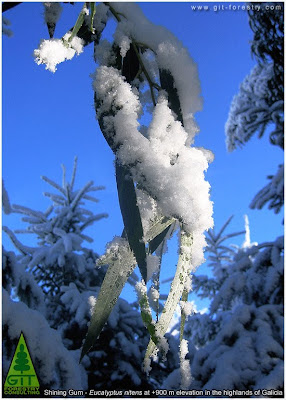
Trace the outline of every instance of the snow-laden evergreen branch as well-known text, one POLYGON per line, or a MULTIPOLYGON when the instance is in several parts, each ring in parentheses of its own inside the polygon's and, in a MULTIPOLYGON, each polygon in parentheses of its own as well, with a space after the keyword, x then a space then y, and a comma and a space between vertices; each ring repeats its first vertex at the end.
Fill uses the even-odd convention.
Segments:
POLYGON ((271 142, 283 148, 283 140, 284 136, 283 131, 283 127, 284 117, 283 119, 284 104, 283 100, 278 100, 274 103, 271 103, 271 92, 268 85, 273 76, 273 64, 256 65, 251 72, 244 80, 241 85, 239 94, 235 96, 232 102, 227 123, 225 128, 226 132, 228 151, 234 150, 237 146, 245 144, 252 136, 255 132, 259 133, 260 138, 263 134, 267 126, 272 123, 274 125, 274 129, 270 135, 271 142))
POLYGON ((269 203, 268 206, 269 209, 273 209, 275 213, 279 213, 284 204, 284 164, 280 165, 276 174, 268 176, 270 182, 256 194, 250 204, 250 208, 255 209, 262 209, 265 204, 269 203))

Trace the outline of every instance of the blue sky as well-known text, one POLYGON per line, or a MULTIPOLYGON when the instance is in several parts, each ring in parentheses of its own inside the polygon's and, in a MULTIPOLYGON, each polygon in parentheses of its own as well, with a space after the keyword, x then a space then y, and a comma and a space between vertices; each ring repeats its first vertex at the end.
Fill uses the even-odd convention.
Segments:
MULTIPOLYGON (((91 207, 97 212, 107 212, 110 217, 95 224, 88 233, 94 237, 94 250, 102 254, 106 243, 122 232, 122 222, 118 204, 113 165, 113 156, 98 127, 95 117, 90 74, 94 73, 95 67, 92 57, 93 48, 89 45, 80 56, 59 65, 55 74, 45 70, 44 66, 37 66, 33 59, 33 50, 38 47, 40 39, 48 38, 48 32, 43 20, 41 3, 24 3, 5 13, 5 17, 10 20, 13 37, 2 37, 2 175, 12 203, 23 205, 44 211, 48 206, 50 201, 41 194, 49 188, 39 177, 45 175, 61 183, 61 163, 65 164, 71 175, 74 156, 78 155, 78 173, 76 183, 78 187, 93 179, 96 185, 105 185, 107 190, 97 193, 101 203, 91 207)), ((230 215, 235 215, 228 231, 241 231, 244 226, 243 216, 246 212, 249 216, 252 241, 262 242, 272 240, 283 233, 282 216, 267 210, 249 210, 249 204, 254 196, 266 183, 266 176, 276 172, 278 164, 282 162, 283 154, 281 150, 269 144, 267 135, 260 140, 255 137, 243 148, 227 154, 225 143, 224 128, 232 98, 236 94, 243 79, 256 63, 250 53, 250 42, 253 36, 248 24, 246 11, 228 10, 215 11, 215 7, 223 3, 212 3, 147 2, 140 4, 145 14, 152 22, 165 26, 181 39, 198 65, 204 104, 203 111, 196 115, 200 130, 194 144, 214 151, 215 160, 210 166, 206 176, 211 184, 211 198, 214 203, 214 218, 217 231, 230 215), (208 11, 193 10, 191 5, 210 6, 208 11)), ((54 37, 62 37, 74 23, 82 3, 72 6, 66 3, 54 37)), ((19 215, 3 216, 3 223, 13 229, 19 228, 19 215)), ((3 242, 7 249, 13 248, 4 233, 3 242)), ((27 243, 27 235, 20 238, 27 243)), ((238 5, 244 3, 224 3, 238 5)), ((236 243, 242 243, 242 237, 236 243)), ((173 263, 172 256, 169 262, 173 263)))

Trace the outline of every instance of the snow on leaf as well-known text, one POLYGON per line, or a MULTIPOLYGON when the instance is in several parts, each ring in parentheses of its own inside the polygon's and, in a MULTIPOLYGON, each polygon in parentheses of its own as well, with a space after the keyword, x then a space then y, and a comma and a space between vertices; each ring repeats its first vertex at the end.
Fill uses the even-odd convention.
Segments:
POLYGON ((86 338, 82 348, 81 359, 90 351, 107 320, 128 278, 135 267, 136 263, 126 240, 119 238, 115 238, 115 241, 109 245, 106 252, 106 256, 101 259, 101 263, 109 263, 109 267, 106 274, 97 299, 86 338))

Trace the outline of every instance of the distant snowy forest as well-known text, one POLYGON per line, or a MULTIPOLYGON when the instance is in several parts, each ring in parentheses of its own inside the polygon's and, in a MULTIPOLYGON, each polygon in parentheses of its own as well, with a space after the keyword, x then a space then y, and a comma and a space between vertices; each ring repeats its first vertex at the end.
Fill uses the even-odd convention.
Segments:
MULTIPOLYGON (((14 204, 3 182, 2 191, 3 213, 17 213, 26 224, 26 229, 13 231, 6 225, 3 230, 15 246, 15 252, 2 249, 2 281, 3 379, 4 383, 21 331, 26 338, 40 384, 41 394, 45 389, 104 390, 129 390, 185 390, 202 397, 205 390, 231 390, 230 396, 251 397, 263 390, 258 397, 283 397, 284 377, 283 355, 284 341, 283 325, 284 237, 278 237, 271 242, 251 243, 247 215, 243 232, 231 232, 231 217, 220 227, 214 227, 209 183, 205 179, 205 172, 213 159, 212 151, 193 145, 199 130, 193 115, 201 108, 200 88, 197 66, 182 43, 169 31, 148 21, 137 4, 118 2, 114 3, 84 3, 74 27, 61 38, 54 38, 55 28, 63 10, 72 5, 61 3, 43 3, 43 15, 51 39, 41 41, 34 53, 35 63, 44 64, 49 73, 57 73, 57 65, 83 52, 86 46, 94 46, 96 70, 93 76, 94 106, 101 131, 115 157, 115 168, 118 196, 124 227, 122 234, 107 244, 105 254, 98 256, 93 239, 85 233, 86 228, 109 216, 104 213, 93 214, 89 206, 90 202, 97 202, 96 193, 105 188, 90 181, 80 189, 76 185, 77 158, 72 171, 63 170, 62 183, 55 182, 46 176, 41 177, 49 188, 44 194, 52 203, 45 212, 14 204), (177 268, 168 295, 160 292, 162 257, 168 251, 167 242, 176 233, 179 238, 177 268), (210 303, 208 311, 201 314, 187 297, 191 290, 210 303), (131 303, 119 296, 125 284, 133 286, 137 294, 137 301, 131 303), (111 41, 101 37, 109 19, 114 19, 117 25, 111 41), (24 232, 35 235, 37 244, 32 248, 19 240, 17 234, 24 232), (244 234, 244 242, 240 247, 229 245, 229 238, 244 234), (197 268, 206 259, 210 274, 202 276, 197 268), (173 315, 179 310, 180 317, 174 325, 173 315), (138 265, 141 277, 133 272, 138 265)), ((248 16, 253 35, 250 50, 258 63, 243 81, 231 104, 225 127, 227 149, 231 151, 244 146, 255 135, 259 137, 269 133, 269 144, 284 149, 284 28, 283 11, 265 7, 274 3, 263 2, 259 14, 249 7, 248 16)), ((278 165, 276 174, 267 177, 267 182, 250 202, 250 208, 269 207, 269 212, 280 213, 284 205, 284 165, 278 165)), ((5 11, 18 4, 3 2, 2 33, 7 35, 11 33, 5 11)))

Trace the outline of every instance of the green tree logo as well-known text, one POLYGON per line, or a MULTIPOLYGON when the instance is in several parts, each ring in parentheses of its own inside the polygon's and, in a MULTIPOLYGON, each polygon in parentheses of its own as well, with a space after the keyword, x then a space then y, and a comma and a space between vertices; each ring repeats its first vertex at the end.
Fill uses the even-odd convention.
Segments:
POLYGON ((14 370, 18 371, 22 371, 21 372, 22 375, 23 371, 27 371, 30 370, 29 361, 27 357, 27 353, 23 350, 25 349, 23 344, 20 344, 20 350, 17 354, 17 358, 15 361, 16 365, 14 366, 14 370))
POLYGON ((32 361, 23 333, 21 333, 15 352, 14 356, 11 363, 5 382, 4 387, 4 394, 13 395, 11 394, 20 395, 24 394, 27 395, 36 395, 40 394, 39 389, 39 383, 32 361))

